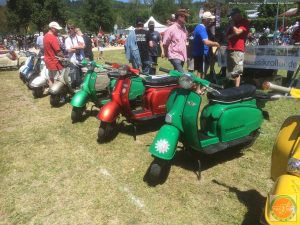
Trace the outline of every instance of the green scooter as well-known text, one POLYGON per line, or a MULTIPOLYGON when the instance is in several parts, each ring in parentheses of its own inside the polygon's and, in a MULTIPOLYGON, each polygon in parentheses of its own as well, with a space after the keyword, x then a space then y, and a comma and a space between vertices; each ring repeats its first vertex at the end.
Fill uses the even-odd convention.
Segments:
MULTIPOLYGON (((160 182, 162 177, 170 167, 170 162, 173 158, 176 152, 178 140, 180 140, 186 149, 195 150, 202 153, 211 154, 236 146, 252 143, 259 134, 259 130, 263 121, 263 111, 257 105, 255 97, 256 87, 251 85, 244 85, 237 87, 220 90, 222 87, 197 77, 192 73, 181 73, 179 80, 179 84, 181 88, 175 89, 170 95, 167 102, 167 113, 165 119, 166 124, 162 126, 152 143, 149 150, 154 159, 149 168, 147 174, 149 181, 155 183, 160 182), (209 103, 203 108, 200 118, 200 127, 198 127, 198 117, 202 98, 194 90, 194 86, 199 84, 207 88, 209 103)), ((174 72, 166 69, 160 68, 161 71, 174 74, 174 72)))
POLYGON ((119 76, 118 70, 119 64, 104 62, 109 66, 97 64, 95 61, 90 61, 84 60, 80 63, 88 69, 83 82, 79 91, 75 93, 70 103, 73 107, 71 114, 71 118, 72 122, 76 122, 81 120, 86 107, 87 102, 90 100, 94 103, 96 107, 100 107, 106 103, 110 100, 109 95, 115 84, 119 76))

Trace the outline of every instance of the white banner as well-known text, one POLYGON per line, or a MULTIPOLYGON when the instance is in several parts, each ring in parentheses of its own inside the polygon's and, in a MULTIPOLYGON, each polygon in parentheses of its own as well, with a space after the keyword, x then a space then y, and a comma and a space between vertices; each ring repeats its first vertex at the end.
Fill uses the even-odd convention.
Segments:
MULTIPOLYGON (((244 67, 251 68, 273 69, 277 69, 295 71, 297 67, 298 63, 300 63, 300 46, 270 46, 263 45, 261 46, 250 46, 246 48, 244 63, 244 67)), ((226 46, 221 46, 218 52, 218 65, 224 67, 227 65, 226 60, 226 46)))

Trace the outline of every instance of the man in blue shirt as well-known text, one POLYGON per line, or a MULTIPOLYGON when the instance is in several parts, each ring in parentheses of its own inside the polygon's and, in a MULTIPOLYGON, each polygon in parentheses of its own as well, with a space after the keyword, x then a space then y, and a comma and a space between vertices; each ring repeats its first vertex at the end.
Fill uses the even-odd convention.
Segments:
MULTIPOLYGON (((206 11, 208 12, 204 12, 202 19, 202 24, 198 24, 195 29, 194 32, 194 37, 192 53, 194 60, 194 68, 197 72, 197 76, 203 79, 204 79, 209 66, 209 47, 220 47, 219 43, 217 42, 210 41, 208 38, 207 30, 206 29, 213 24, 215 18, 216 17, 210 13, 212 12, 206 11)), ((200 89, 198 89, 199 93, 200 89)))

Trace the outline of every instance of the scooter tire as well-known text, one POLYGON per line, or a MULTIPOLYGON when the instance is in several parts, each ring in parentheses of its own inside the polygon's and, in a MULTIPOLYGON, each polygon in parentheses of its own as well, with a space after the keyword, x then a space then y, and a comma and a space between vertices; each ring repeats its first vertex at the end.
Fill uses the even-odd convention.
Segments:
POLYGON ((109 123, 101 121, 100 124, 98 132, 98 140, 97 138, 98 143, 104 143, 110 141, 114 136, 116 132, 116 122, 109 123))
POLYGON ((32 94, 34 98, 41 98, 43 95, 43 90, 44 92, 43 87, 38 87, 40 88, 33 88, 32 90, 32 94))
POLYGON ((26 84, 29 90, 30 89, 31 91, 32 88, 30 86, 31 82, 37 77, 35 76, 31 76, 26 84))
POLYGON ((83 112, 85 111, 85 107, 73 107, 71 114, 71 119, 73 123, 75 123, 82 120, 83 116, 83 112))
POLYGON ((60 98, 61 100, 60 95, 50 95, 50 105, 54 107, 58 107, 60 103, 60 98))
POLYGON ((19 72, 19 76, 22 82, 25 84, 25 80, 23 75, 20 73, 19 72))
POLYGON ((155 157, 149 168, 147 176, 147 181, 149 185, 154 186, 158 184, 160 184, 166 181, 167 178, 170 170, 170 163, 167 161, 162 159, 156 158, 155 157))

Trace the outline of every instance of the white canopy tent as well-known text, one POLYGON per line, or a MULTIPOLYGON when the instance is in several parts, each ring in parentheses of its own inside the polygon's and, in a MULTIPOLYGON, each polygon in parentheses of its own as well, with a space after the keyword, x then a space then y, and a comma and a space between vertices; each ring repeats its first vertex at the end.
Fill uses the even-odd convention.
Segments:
POLYGON ((154 26, 155 26, 154 30, 158 31, 160 33, 165 31, 167 27, 168 26, 166 26, 162 24, 161 24, 155 20, 153 16, 151 16, 144 25, 144 28, 148 29, 148 25, 149 21, 153 21, 154 22, 154 26))

